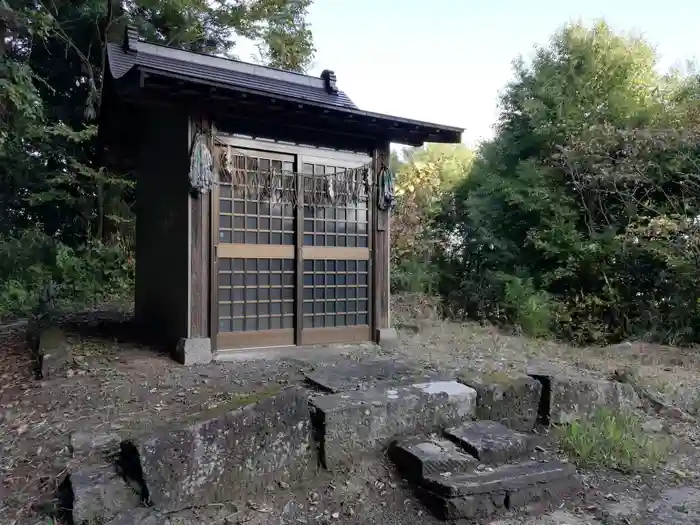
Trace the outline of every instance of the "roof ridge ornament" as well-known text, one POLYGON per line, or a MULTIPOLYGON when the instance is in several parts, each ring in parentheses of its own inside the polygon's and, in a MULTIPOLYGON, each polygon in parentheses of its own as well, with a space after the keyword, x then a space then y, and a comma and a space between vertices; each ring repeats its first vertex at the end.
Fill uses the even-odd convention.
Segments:
POLYGON ((338 94, 337 79, 335 72, 327 69, 321 73, 321 77, 324 82, 324 90, 328 93, 333 95, 338 94))
POLYGON ((136 45, 139 40, 139 35, 138 30, 136 26, 130 25, 125 26, 125 32, 123 46, 125 52, 137 52, 137 47, 136 45))

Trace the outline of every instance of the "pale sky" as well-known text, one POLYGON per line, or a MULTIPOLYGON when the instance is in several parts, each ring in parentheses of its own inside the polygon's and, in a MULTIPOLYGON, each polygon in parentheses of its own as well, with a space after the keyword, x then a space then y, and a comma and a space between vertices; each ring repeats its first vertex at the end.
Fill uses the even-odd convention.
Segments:
POLYGON ((530 57, 534 44, 545 44, 555 30, 570 20, 588 22, 603 18, 616 29, 641 34, 656 47, 662 58, 660 68, 683 64, 685 60, 700 57, 700 0, 528 0, 315 0, 309 17, 317 50, 314 66, 309 73, 317 75, 326 68, 336 71, 339 88, 344 90, 361 109, 466 128, 463 141, 474 146, 480 139, 490 138, 497 113, 498 94, 511 77, 511 62, 519 53, 530 57))

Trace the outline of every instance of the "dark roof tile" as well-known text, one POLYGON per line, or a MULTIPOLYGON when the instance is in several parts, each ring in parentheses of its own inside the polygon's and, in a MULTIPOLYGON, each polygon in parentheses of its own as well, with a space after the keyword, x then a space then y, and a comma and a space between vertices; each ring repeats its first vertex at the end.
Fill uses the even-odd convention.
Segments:
POLYGON ((359 109, 343 91, 332 94, 325 92, 322 79, 290 72, 282 71, 223 58, 197 54, 139 42, 136 51, 125 51, 121 44, 107 43, 110 70, 114 78, 120 78, 135 66, 199 79, 262 92, 268 94, 294 98, 302 101, 354 109, 359 109), (187 55, 208 61, 206 63, 186 59, 187 55))
POLYGON ((406 144, 419 145, 425 142, 460 142, 463 128, 446 126, 360 110, 344 92, 338 91, 334 93, 327 92, 322 78, 271 68, 264 66, 142 42, 134 31, 128 30, 123 43, 107 43, 109 69, 114 79, 119 79, 134 69, 159 75, 178 77, 196 84, 206 83, 223 86, 264 96, 270 96, 319 108, 343 118, 350 116, 358 126, 367 126, 368 130, 392 141, 406 144))

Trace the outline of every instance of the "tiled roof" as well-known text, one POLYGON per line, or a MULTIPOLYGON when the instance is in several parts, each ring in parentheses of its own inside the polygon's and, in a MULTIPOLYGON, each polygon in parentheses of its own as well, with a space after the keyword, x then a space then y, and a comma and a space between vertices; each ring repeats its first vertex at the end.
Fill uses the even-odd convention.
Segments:
POLYGON ((160 75, 174 77, 195 84, 205 84, 247 92, 254 95, 270 97, 318 108, 330 117, 351 118, 345 123, 355 125, 354 131, 363 134, 375 135, 403 144, 420 145, 426 142, 460 142, 463 128, 441 125, 360 110, 344 92, 335 89, 335 75, 331 73, 324 78, 286 71, 210 55, 191 52, 141 41, 135 31, 127 29, 123 43, 107 43, 109 69, 113 78, 119 79, 134 69, 150 75, 160 75))
POLYGON ((107 43, 110 70, 114 78, 120 78, 136 66, 176 75, 180 75, 280 96, 295 98, 301 101, 355 109, 359 109, 343 91, 328 93, 324 88, 324 81, 320 78, 275 69, 234 60, 184 51, 138 41, 134 46, 135 51, 125 50, 121 44, 107 43))

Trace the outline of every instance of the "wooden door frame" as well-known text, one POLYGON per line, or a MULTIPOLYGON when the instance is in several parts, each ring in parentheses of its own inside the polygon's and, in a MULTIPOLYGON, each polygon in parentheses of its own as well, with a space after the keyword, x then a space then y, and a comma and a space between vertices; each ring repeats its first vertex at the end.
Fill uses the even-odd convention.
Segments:
MULTIPOLYGON (((337 163, 343 164, 359 162, 367 164, 373 161, 373 156, 363 153, 282 143, 234 135, 220 134, 213 128, 215 140, 221 144, 241 149, 264 153, 293 155, 295 168, 297 175, 297 187, 302 199, 300 205, 296 207, 295 220, 296 233, 295 246, 295 266, 296 270, 295 293, 295 308, 294 339, 297 346, 302 345, 303 329, 303 297, 304 285, 303 255, 304 217, 303 194, 303 165, 306 159, 316 162, 337 163)), ((219 273, 218 269, 219 249, 219 207, 220 191, 218 182, 219 166, 219 155, 215 154, 214 163, 217 180, 211 193, 210 206, 210 262, 210 335, 212 343, 212 351, 234 351, 239 349, 218 348, 219 324, 219 273)), ((374 206, 374 195, 370 194, 367 209, 368 248, 369 253, 368 264, 368 313, 369 337, 372 339, 375 329, 373 262, 375 213, 374 206)), ((352 330, 356 327, 346 327, 345 331, 351 339, 346 342, 352 342, 352 330)))

